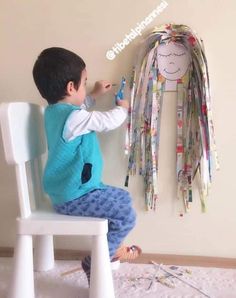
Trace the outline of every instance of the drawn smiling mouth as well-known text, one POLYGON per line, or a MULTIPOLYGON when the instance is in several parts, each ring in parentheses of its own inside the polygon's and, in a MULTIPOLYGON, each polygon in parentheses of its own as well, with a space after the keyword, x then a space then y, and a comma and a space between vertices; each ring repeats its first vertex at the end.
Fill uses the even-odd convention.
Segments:
POLYGON ((174 74, 178 72, 179 70, 180 72, 180 68, 177 68, 179 69, 174 72, 168 72, 165 68, 164 71, 169 74, 174 74))

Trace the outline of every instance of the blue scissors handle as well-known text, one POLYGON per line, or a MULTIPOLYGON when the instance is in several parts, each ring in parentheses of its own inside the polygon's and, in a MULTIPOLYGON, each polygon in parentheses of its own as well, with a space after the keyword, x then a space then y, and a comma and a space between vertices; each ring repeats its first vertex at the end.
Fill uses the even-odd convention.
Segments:
POLYGON ((118 92, 118 93, 115 94, 115 99, 118 100, 124 99, 124 88, 126 84, 126 80, 123 76, 122 78, 120 88, 118 92))

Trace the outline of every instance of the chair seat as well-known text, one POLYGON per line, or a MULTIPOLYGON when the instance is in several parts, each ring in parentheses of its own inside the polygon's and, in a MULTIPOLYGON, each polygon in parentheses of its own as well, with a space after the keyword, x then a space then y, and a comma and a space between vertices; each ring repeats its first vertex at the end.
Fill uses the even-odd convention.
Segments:
POLYGON ((17 234, 46 235, 95 235, 106 234, 108 230, 107 219, 96 218, 90 217, 84 217, 65 215, 60 214, 50 210, 38 210, 31 213, 30 217, 24 218, 17 218, 17 234))

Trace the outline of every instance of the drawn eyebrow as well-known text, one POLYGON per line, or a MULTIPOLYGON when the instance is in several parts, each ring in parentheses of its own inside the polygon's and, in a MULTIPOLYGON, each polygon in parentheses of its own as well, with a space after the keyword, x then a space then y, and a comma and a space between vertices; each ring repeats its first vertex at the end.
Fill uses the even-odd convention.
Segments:
POLYGON ((184 52, 180 54, 173 53, 174 56, 181 56, 186 55, 186 52, 184 52))
POLYGON ((158 56, 164 57, 168 57, 172 55, 177 56, 181 56, 186 55, 186 52, 184 52, 180 54, 175 53, 171 54, 173 53, 167 54, 166 55, 164 54, 159 53, 158 56))
POLYGON ((167 54, 165 55, 160 53, 157 55, 163 57, 167 57, 171 56, 171 52, 170 54, 167 54))

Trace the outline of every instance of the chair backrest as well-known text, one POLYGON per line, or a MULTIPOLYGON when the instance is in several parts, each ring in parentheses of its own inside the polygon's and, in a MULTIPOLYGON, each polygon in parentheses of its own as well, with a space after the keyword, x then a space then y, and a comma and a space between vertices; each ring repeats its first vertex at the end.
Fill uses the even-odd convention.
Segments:
POLYGON ((46 144, 43 123, 43 108, 35 104, 23 102, 14 102, 10 103, 2 103, 0 106, 0 119, 3 143, 6 161, 10 164, 15 165, 20 209, 20 217, 27 217, 31 214, 31 209, 29 189, 29 172, 30 172, 31 182, 31 186, 33 190, 34 197, 33 200, 34 206, 39 205, 39 201, 43 194, 41 185, 42 163, 41 157, 46 151, 46 144), (29 171, 27 171, 27 163, 29 166, 29 171))

